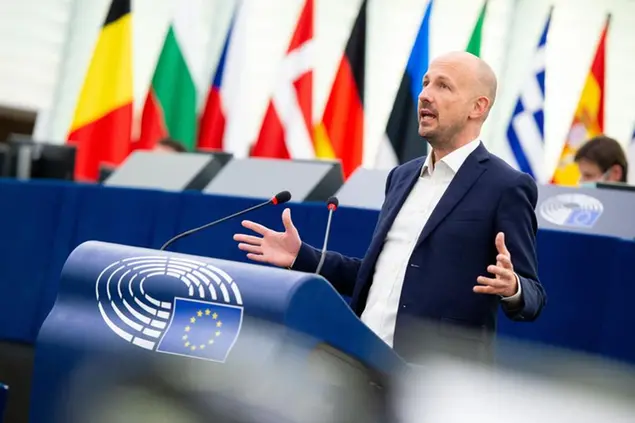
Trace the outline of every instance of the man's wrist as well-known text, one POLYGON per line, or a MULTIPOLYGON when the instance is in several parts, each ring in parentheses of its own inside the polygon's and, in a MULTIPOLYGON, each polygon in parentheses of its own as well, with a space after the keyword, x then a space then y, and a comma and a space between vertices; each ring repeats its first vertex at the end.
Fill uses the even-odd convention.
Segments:
POLYGON ((522 290, 519 276, 515 273, 514 274, 517 283, 516 292, 516 293, 510 296, 501 296, 501 300, 508 302, 513 302, 519 300, 522 294, 522 290))
POLYGON ((300 247, 293 257, 292 258, 291 262, 286 268, 290 270, 293 270, 293 267, 296 262, 299 255, 300 254, 301 246, 300 247))
POLYGON ((297 258, 297 254, 296 257, 294 257, 290 265, 287 266, 287 269, 292 270, 293 266, 294 265, 297 258))

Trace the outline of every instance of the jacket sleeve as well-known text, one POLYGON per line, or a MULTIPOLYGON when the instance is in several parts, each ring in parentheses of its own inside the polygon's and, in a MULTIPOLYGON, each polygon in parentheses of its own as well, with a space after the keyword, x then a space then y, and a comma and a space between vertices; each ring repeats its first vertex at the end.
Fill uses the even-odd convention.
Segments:
MULTIPOLYGON (((327 251, 320 274, 331 283, 336 290, 343 296, 352 296, 358 273, 363 259, 348 257, 334 251, 327 251)), ((302 243, 300 250, 290 269, 299 271, 312 273, 316 271, 321 255, 321 250, 313 247, 305 243, 302 243)), ((389 172, 386 180, 385 195, 388 193, 394 169, 389 172)))
POLYGON ((537 266, 536 244, 537 222, 535 211, 538 196, 537 187, 534 181, 529 175, 522 173, 516 179, 503 193, 497 210, 496 226, 497 232, 505 233, 505 242, 511 256, 511 260, 520 283, 521 296, 518 302, 512 303, 502 302, 503 311, 511 319, 517 321, 533 321, 538 317, 546 303, 546 293, 539 280, 537 266))

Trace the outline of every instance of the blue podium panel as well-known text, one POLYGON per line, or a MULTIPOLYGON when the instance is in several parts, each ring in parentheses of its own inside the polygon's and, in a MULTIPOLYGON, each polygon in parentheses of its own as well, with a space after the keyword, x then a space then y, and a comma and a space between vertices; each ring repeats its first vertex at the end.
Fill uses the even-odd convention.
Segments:
POLYGON ((58 396, 72 380, 80 366, 97 359, 110 358, 113 366, 124 369, 126 364, 147 358, 154 359, 159 355, 180 360, 206 361, 210 366, 230 364, 234 355, 243 356, 253 352, 253 343, 241 335, 246 332, 256 333, 263 322, 284 328, 270 333, 269 344, 283 352, 286 344, 297 341, 295 334, 300 334, 308 355, 330 348, 357 362, 376 374, 388 376, 402 369, 403 361, 362 323, 325 279, 318 276, 275 268, 100 242, 90 241, 79 246, 70 255, 62 271, 57 299, 37 338, 32 394, 32 423, 52 422, 59 404, 73 400, 58 396))

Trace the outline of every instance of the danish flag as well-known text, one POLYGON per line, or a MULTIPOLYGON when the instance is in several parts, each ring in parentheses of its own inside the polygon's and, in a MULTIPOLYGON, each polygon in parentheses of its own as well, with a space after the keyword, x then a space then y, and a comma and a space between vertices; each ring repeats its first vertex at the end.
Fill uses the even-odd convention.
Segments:
POLYGON ((277 158, 294 158, 305 159, 314 157, 312 119, 313 51, 314 47, 313 34, 313 0, 306 0, 299 18, 286 55, 279 71, 279 78, 265 114, 258 138, 251 150, 251 156, 277 158))

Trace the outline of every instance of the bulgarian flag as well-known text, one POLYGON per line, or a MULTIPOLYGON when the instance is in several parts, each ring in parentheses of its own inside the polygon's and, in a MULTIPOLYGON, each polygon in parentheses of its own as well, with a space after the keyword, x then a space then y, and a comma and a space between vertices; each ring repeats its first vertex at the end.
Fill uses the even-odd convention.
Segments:
POLYGON ((182 143, 186 149, 192 150, 195 145, 197 118, 196 114, 197 96, 197 91, 193 76, 197 56, 201 53, 196 50, 198 39, 196 33, 192 30, 194 20, 197 15, 197 9, 198 0, 179 0, 174 17, 168 29, 142 112, 141 133, 134 149, 152 149, 160 139, 168 136, 182 143))

